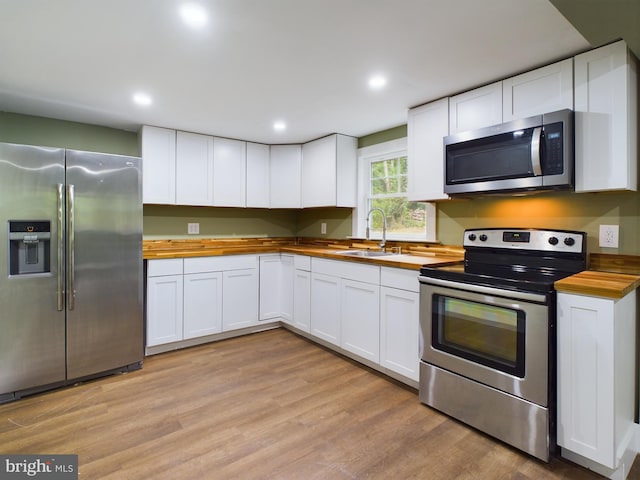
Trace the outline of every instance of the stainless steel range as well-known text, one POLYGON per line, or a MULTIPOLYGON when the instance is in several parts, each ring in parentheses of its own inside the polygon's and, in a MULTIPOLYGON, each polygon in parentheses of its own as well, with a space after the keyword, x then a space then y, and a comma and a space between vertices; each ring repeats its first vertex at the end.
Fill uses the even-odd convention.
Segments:
POLYGON ((554 281, 586 269, 586 234, 582 232, 535 229, 496 229, 467 229, 464 235, 465 263, 438 267, 422 267, 420 274, 420 317, 422 340, 419 395, 420 401, 522 450, 547 462, 555 446, 556 367, 555 362, 555 319, 556 315, 554 281))

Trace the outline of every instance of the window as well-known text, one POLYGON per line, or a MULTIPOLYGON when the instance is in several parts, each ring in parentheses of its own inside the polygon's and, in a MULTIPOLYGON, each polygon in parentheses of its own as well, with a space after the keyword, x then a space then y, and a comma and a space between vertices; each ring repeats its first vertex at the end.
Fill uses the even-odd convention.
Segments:
MULTIPOLYGON (((394 240, 427 241, 435 241, 435 205, 428 203, 408 201, 408 167, 406 145, 406 138, 359 149, 359 196, 358 209, 354 217, 356 237, 366 237, 367 213, 374 209, 381 209, 385 214, 387 222, 387 239, 394 240)), ((381 213, 373 211, 369 219, 370 238, 382 238, 383 219, 381 213)))

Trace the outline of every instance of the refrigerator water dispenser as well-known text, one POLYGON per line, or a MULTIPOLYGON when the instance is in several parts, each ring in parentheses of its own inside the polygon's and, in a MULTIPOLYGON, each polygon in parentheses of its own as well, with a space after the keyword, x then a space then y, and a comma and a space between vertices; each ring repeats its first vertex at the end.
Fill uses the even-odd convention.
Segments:
POLYGON ((39 221, 9 220, 8 224, 9 234, 9 275, 15 275, 50 273, 51 221, 39 221))

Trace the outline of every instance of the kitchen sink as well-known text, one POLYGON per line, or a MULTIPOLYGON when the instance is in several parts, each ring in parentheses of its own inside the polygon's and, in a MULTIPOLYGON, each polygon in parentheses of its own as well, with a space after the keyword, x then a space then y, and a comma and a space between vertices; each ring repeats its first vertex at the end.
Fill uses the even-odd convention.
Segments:
POLYGON ((347 256, 362 257, 377 257, 388 256, 395 255, 391 252, 376 251, 368 250, 350 250, 348 251, 338 252, 338 254, 347 256))

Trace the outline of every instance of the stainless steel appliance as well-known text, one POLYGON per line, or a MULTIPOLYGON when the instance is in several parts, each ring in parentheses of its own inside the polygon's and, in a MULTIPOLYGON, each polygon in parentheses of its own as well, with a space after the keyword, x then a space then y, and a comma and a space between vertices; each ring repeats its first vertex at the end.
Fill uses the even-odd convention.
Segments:
POLYGON ((559 111, 518 120, 473 131, 458 133, 444 138, 445 158, 444 192, 450 195, 557 189, 573 189, 574 179, 574 146, 573 113, 570 109, 559 111))
POLYGON ((140 368, 143 356, 142 242, 141 164, 139 158, 24 145, 0 144, 0 246, 0 384, 0 403, 13 400, 29 394, 102 374, 140 368))
POLYGON ((474 229, 465 231, 464 241, 465 253, 464 263, 446 266, 422 267, 420 274, 420 318, 422 341, 419 393, 420 401, 547 462, 555 446, 555 319, 556 315, 554 281, 586 269, 586 234, 582 232, 529 229, 474 229))

